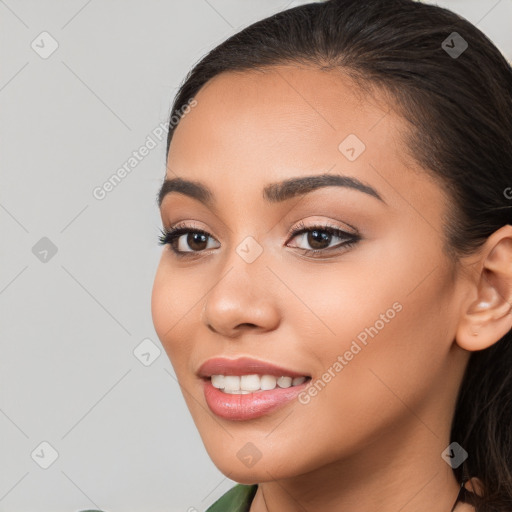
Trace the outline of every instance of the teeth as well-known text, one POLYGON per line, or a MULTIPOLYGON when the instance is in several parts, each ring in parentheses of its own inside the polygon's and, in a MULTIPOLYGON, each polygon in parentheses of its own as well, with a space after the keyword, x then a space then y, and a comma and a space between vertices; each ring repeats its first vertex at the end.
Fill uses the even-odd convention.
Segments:
POLYGON ((236 391, 240 390, 240 377, 238 376, 225 376, 224 379, 224 388, 229 390, 236 391))
POLYGON ((269 375, 263 375, 260 380, 261 382, 261 389, 264 390, 271 390, 275 388, 277 384, 277 379, 275 376, 269 375))
POLYGON ((246 394, 258 391, 271 390, 277 387, 282 388, 286 388, 302 384, 306 380, 306 376, 296 377, 294 378, 287 376, 276 377, 272 375, 264 375, 253 374, 249 375, 236 376, 224 375, 212 375, 211 380, 212 384, 215 388, 219 389, 228 394, 246 394))
POLYGON ((220 389, 223 389, 224 387, 225 376, 223 375, 212 375, 211 378, 211 380, 213 387, 220 389))
POLYGON ((292 379, 291 377, 283 376, 277 379, 277 385, 282 388, 287 388, 291 386, 292 384, 292 379))
MULTIPOLYGON (((244 375, 240 377, 240 389, 246 391, 255 391, 260 389, 260 384, 261 378, 257 375, 244 375)), ((228 388, 229 390, 229 386, 225 386, 228 388)))

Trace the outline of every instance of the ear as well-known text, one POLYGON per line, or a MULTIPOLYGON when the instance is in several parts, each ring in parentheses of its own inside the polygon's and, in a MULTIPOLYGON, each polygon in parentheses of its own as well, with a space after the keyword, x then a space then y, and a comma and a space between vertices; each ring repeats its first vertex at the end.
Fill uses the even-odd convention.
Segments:
POLYGON ((505 225, 493 233, 487 240, 479 252, 478 261, 472 264, 474 271, 471 287, 470 298, 462 311, 462 316, 456 334, 456 342, 462 348, 469 351, 478 351, 489 347, 501 339, 512 327, 512 225, 505 225))

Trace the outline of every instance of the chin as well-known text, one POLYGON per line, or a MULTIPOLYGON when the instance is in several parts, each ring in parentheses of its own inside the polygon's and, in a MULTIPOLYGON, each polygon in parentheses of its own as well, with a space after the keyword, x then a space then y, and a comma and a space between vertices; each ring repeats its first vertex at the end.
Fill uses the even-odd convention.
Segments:
POLYGON ((248 485, 258 484, 264 482, 278 480, 289 477, 294 475, 282 475, 277 472, 274 472, 271 467, 268 471, 264 466, 249 468, 246 469, 234 468, 234 464, 225 464, 227 465, 217 464, 214 460, 214 463, 219 470, 228 478, 238 483, 248 485))
POLYGON ((297 467, 297 464, 291 467, 289 461, 293 459, 292 455, 284 457, 275 453, 271 453, 268 457, 261 456, 258 460, 248 458, 245 462, 244 459, 244 452, 238 456, 238 449, 234 454, 231 449, 222 451, 215 449, 215 451, 207 450, 214 465, 228 478, 239 483, 248 485, 270 481, 280 480, 294 477, 307 471, 303 468, 297 467))

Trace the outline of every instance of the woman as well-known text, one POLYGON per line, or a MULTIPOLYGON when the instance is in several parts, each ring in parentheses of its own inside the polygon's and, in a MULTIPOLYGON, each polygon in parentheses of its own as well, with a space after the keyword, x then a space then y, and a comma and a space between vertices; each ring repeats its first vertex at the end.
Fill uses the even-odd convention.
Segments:
POLYGON ((158 200, 164 229, 159 241, 165 245, 153 284, 152 307, 154 326, 174 368, 188 406, 211 459, 223 474, 239 483, 207 510, 215 511, 286 512, 290 511, 427 512, 512 510, 512 334, 512 69, 496 47, 472 24, 448 10, 410 0, 331 0, 288 9, 247 27, 211 51, 188 74, 175 99, 168 137, 167 172, 158 200))

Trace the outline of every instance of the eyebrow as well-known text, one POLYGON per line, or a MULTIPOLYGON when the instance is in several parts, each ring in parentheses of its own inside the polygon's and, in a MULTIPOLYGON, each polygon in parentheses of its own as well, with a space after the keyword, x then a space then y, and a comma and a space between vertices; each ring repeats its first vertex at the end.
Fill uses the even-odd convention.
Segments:
MULTIPOLYGON (((280 182, 272 183, 264 187, 263 192, 263 197, 267 203, 279 203, 299 195, 304 195, 320 188, 334 186, 354 189, 374 197, 385 204, 386 202, 374 188, 369 185, 362 182, 354 177, 329 174, 325 173, 320 175, 308 176, 288 179, 280 182)), ((158 206, 161 207, 164 197, 172 192, 179 193, 198 200, 209 207, 214 207, 215 203, 213 191, 205 185, 196 181, 192 181, 181 178, 173 178, 171 179, 165 179, 158 193, 158 206)))

